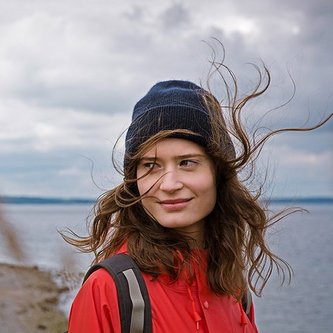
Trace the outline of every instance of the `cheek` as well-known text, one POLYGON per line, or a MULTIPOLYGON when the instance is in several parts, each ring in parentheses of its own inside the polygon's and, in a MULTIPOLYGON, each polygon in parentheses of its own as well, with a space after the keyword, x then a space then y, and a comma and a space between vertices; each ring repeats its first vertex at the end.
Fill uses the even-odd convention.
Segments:
POLYGON ((140 180, 141 181, 137 181, 137 186, 139 194, 139 195, 143 195, 141 194, 145 193, 145 186, 144 181, 140 180))
MULTIPOLYGON (((142 179, 137 181, 137 187, 139 195, 142 196, 149 190, 149 186, 146 180, 144 178, 142 179)), ((144 209, 146 210, 148 207, 146 206, 149 206, 149 199, 145 198, 142 198, 141 201, 141 203, 144 209)))
POLYGON ((213 210, 216 204, 217 195, 216 190, 214 187, 214 191, 211 192, 211 198, 210 202, 211 204, 210 203, 211 212, 213 210))
POLYGON ((139 193, 139 195, 143 195, 148 193, 147 192, 151 193, 153 191, 154 187, 154 181, 153 181, 147 178, 149 177, 145 177, 137 181, 137 186, 139 193))
POLYGON ((143 208, 146 212, 147 213, 149 214, 147 215, 151 215, 150 211, 151 212, 152 211, 151 207, 152 208, 150 200, 147 198, 141 200, 141 204, 143 208))
POLYGON ((215 184, 213 184, 212 187, 208 188, 206 193, 207 201, 212 208, 215 206, 217 196, 216 191, 215 184))
POLYGON ((204 200, 208 209, 213 209, 215 205, 217 196, 216 185, 215 177, 212 177, 211 175, 202 179, 202 188, 201 195, 207 200, 204 200))

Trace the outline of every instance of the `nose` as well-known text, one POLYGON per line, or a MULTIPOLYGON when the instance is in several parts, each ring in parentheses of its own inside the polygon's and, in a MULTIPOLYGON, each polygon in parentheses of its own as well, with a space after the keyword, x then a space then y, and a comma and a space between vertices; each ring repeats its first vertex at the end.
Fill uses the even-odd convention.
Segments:
POLYGON ((161 179, 160 185, 160 189, 163 191, 168 192, 174 192, 183 188, 183 184, 181 180, 179 178, 176 171, 169 171, 163 175, 161 179))

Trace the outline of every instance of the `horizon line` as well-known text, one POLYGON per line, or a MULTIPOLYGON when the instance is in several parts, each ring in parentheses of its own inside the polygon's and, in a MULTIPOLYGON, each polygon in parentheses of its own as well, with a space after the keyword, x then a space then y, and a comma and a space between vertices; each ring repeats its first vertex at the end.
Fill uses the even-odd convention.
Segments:
MULTIPOLYGON (((0 204, 58 204, 84 204, 95 203, 99 197, 93 198, 67 197, 56 196, 52 197, 46 196, 40 196, 18 195, 0 195, 0 204)), ((260 200, 269 202, 280 203, 295 203, 299 202, 306 203, 333 203, 333 196, 310 196, 298 197, 294 196, 292 197, 288 197, 280 196, 282 197, 263 198, 260 200)))

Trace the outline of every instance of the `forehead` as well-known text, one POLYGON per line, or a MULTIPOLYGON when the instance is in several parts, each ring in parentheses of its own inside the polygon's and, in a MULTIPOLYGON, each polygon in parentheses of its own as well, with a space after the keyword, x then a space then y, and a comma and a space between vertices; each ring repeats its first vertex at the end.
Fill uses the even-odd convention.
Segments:
POLYGON ((204 148, 198 144, 192 141, 184 139, 176 138, 164 138, 153 144, 148 147, 142 153, 141 157, 153 157, 163 155, 187 155, 191 154, 195 155, 198 154, 203 155, 207 155, 204 148))

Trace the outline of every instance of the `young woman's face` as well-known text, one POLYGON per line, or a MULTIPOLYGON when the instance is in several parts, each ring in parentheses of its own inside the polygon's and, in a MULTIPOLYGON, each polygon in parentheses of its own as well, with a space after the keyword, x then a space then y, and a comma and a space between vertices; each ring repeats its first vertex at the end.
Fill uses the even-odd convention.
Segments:
POLYGON ((159 224, 167 228, 174 228, 191 236, 199 241, 203 235, 204 221, 205 217, 213 210, 216 200, 216 189, 215 174, 213 162, 200 145, 188 140, 173 138, 167 138, 160 141, 142 156, 137 166, 138 188, 140 195, 144 195, 142 201, 142 205, 149 214, 154 217, 159 224))

